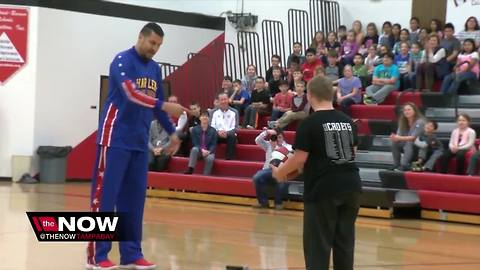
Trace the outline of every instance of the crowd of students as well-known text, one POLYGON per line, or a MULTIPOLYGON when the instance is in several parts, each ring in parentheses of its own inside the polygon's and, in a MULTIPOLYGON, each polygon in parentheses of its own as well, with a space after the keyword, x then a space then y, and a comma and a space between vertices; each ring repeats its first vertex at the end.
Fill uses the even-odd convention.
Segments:
MULTIPOLYGON (((176 123, 178 135, 184 140, 179 155, 189 156, 189 163, 184 173, 193 174, 198 159, 205 159, 203 174, 210 175, 218 143, 226 143, 225 159, 232 160, 236 158, 237 128, 254 129, 265 129, 255 140, 266 152, 265 167, 253 177, 260 207, 265 207, 266 198, 263 189, 264 185, 273 182, 268 164, 272 151, 279 145, 288 145, 283 139, 282 130, 291 123, 306 118, 311 111, 306 93, 306 84, 315 76, 326 76, 336 85, 333 100, 335 106, 347 114, 351 114, 350 105, 362 103, 369 105, 381 104, 393 90, 417 89, 430 92, 435 80, 442 80, 441 93, 454 95, 465 80, 478 80, 480 71, 479 64, 480 27, 477 18, 473 16, 466 20, 464 28, 456 33, 453 25, 449 22, 443 26, 438 20, 431 20, 429 29, 421 28, 419 18, 411 18, 409 28, 402 28, 399 23, 384 22, 380 34, 375 23, 369 23, 364 32, 361 21, 355 21, 350 31, 344 26, 340 26, 337 32, 317 32, 303 55, 304 45, 298 42, 293 43, 292 53, 288 56, 286 66, 282 65, 280 55, 273 55, 265 77, 259 76, 256 66, 248 65, 244 77, 234 80, 228 76, 224 77, 221 89, 215 97, 212 108, 203 113, 198 103, 190 104, 191 116, 183 115, 178 119, 171 119, 176 123), (258 116, 269 116, 267 127, 259 126, 258 116)), ((457 120, 458 126, 452 133, 448 148, 436 137, 437 122, 425 119, 414 104, 408 103, 403 106, 396 133, 390 135, 395 170, 434 171, 438 163, 439 172, 446 172, 450 159, 456 156, 456 170, 458 174, 464 173, 465 158, 472 156, 466 173, 472 175, 477 173, 477 163, 480 153, 475 146, 476 132, 469 127, 470 119, 468 115, 460 114, 457 120)), ((168 145, 168 136, 154 120, 150 133, 150 170, 165 171, 171 158, 162 152, 168 145)), ((277 187, 276 207, 281 209, 281 192, 285 187, 277 187)), ((177 102, 177 97, 171 96, 169 102, 177 102)))

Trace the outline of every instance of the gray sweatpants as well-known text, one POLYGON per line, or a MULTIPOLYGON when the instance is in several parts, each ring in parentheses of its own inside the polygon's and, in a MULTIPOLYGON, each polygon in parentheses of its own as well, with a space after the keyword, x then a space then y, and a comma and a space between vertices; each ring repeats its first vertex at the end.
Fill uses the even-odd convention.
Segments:
POLYGON ((443 151, 439 149, 433 151, 431 155, 428 158, 428 147, 424 147, 426 148, 420 148, 419 150, 418 157, 424 161, 424 167, 430 170, 431 171, 433 171, 434 166, 437 160, 443 155, 443 151))
POLYGON ((376 101, 376 103, 382 103, 386 98, 389 94, 397 88, 395 85, 391 85, 389 84, 387 85, 382 85, 384 86, 376 85, 371 85, 366 88, 366 95, 376 101))

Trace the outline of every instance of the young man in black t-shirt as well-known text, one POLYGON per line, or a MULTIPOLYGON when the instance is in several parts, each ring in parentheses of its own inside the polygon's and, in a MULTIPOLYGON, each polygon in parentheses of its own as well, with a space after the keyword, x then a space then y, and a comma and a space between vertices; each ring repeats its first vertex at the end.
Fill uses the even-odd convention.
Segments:
POLYGON ((329 269, 330 253, 333 248, 333 257, 334 269, 353 270, 355 233, 355 222, 359 208, 359 195, 361 191, 361 182, 358 169, 354 161, 357 142, 357 135, 355 126, 351 118, 341 112, 336 111, 332 106, 333 89, 331 81, 325 77, 316 76, 307 84, 307 96, 311 105, 315 112, 302 121, 297 131, 294 147, 296 153, 278 168, 272 167, 273 177, 279 181, 285 181, 289 173, 303 167, 305 185, 304 204, 304 233, 303 240, 306 269, 311 270, 329 269))

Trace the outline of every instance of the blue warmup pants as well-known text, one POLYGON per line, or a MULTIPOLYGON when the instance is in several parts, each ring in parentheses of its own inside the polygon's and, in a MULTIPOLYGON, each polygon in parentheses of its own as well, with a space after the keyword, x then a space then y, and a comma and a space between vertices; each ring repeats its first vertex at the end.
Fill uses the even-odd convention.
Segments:
MULTIPOLYGON (((91 194, 91 211, 96 212, 114 212, 121 213, 119 223, 132 241, 120 241, 119 246, 121 259, 119 264, 129 264, 143 257, 141 248, 142 230, 142 225, 147 184, 148 162, 148 152, 134 151, 98 145, 91 194)), ((87 249, 88 263, 95 264, 107 259, 113 243, 106 241, 99 241, 97 242, 90 242, 87 249)))

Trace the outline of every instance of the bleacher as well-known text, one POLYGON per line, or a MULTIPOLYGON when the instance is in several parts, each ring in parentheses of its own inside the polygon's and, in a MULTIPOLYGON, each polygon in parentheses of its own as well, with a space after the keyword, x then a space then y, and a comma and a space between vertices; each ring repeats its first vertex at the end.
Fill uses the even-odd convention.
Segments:
MULTIPOLYGON (((356 161, 359 167, 364 190, 361 196, 361 215, 390 218, 395 217, 398 210, 419 211, 422 218, 480 224, 480 177, 462 176, 450 174, 404 172, 389 171, 393 164, 389 135, 396 131, 398 115, 401 105, 410 102, 416 104, 426 117, 438 121, 439 127, 438 132, 443 143, 447 144, 451 132, 455 127, 455 117, 462 112, 468 113, 472 118, 472 127, 480 135, 480 84, 463 86, 469 88, 468 95, 461 95, 457 97, 447 96, 438 93, 439 83, 437 81, 432 92, 407 91, 403 92, 393 91, 382 104, 374 106, 356 105, 351 106, 352 118, 357 119, 358 132, 360 136, 356 161)), ((238 129, 237 134, 238 141, 236 160, 225 160, 225 145, 219 145, 211 177, 201 175, 203 168, 202 160, 198 164, 194 175, 187 175, 180 173, 187 168, 188 158, 173 157, 166 172, 150 172, 148 183, 150 196, 250 205, 255 204, 255 192, 251 177, 262 167, 265 156, 264 151, 254 144, 254 140, 270 118, 261 115, 258 122, 258 130, 238 129)), ((285 209, 302 209, 300 192, 303 188, 301 181, 290 184, 290 192, 285 209)), ((286 142, 294 143, 296 123, 287 127, 285 134, 286 142)), ((339 18, 335 15, 334 23, 333 28, 339 26, 339 18)), ((449 172, 454 172, 454 160, 450 162, 449 172)), ((328 14, 320 14, 323 20, 328 23, 328 14)), ((247 64, 240 61, 240 70, 247 64)), ((301 25, 291 30, 296 33, 301 25)), ((295 10, 289 10, 289 16, 293 15, 295 10)), ((258 38, 256 32, 252 38, 258 38)), ((308 40, 302 36, 302 40, 308 40)))

